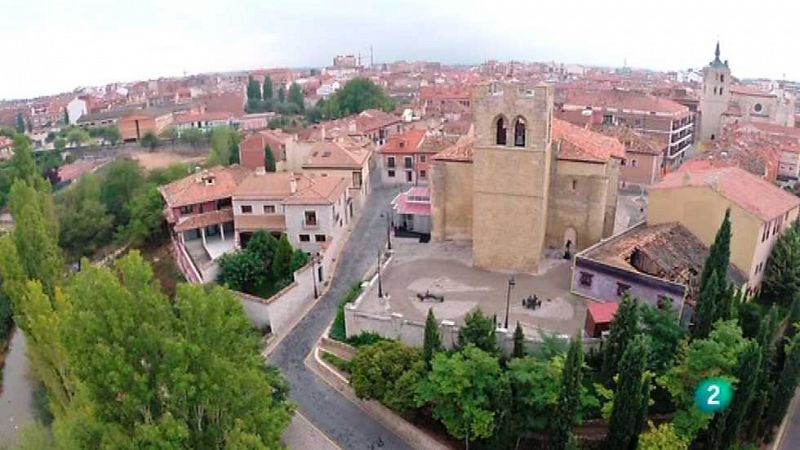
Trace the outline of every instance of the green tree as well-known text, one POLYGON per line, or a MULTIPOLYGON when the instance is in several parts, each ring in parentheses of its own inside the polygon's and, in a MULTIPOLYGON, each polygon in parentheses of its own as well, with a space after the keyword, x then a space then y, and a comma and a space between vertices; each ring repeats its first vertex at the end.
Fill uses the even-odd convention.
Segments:
POLYGON ((355 78, 347 83, 344 87, 332 95, 321 107, 323 111, 322 115, 328 119, 333 119, 360 113, 367 109, 380 109, 386 111, 391 111, 394 107, 393 101, 385 94, 382 88, 366 78, 355 78))
POLYGON ((695 338, 705 338, 711 330, 713 324, 718 320, 730 320, 730 306, 732 291, 727 282, 727 275, 729 266, 731 231, 730 209, 727 209, 723 221, 709 250, 709 255, 705 260, 699 286, 699 296, 694 327, 692 331, 695 338))
POLYGON ((771 399, 767 412, 765 422, 768 435, 772 435, 774 429, 778 427, 783 419, 788 409, 790 403, 795 393, 800 375, 800 334, 796 334, 787 345, 786 352, 787 357, 779 377, 775 392, 771 399))
POLYGON ((271 100, 273 96, 273 86, 271 78, 269 75, 265 75, 262 87, 263 93, 263 100, 271 100))
POLYGON ((260 83, 251 76, 249 76, 248 81, 246 92, 247 92, 247 97, 248 101, 257 101, 262 99, 262 95, 260 83))
POLYGON ((251 237, 246 246, 246 250, 255 254, 255 255, 261 263, 265 272, 271 273, 272 264, 280 242, 270 233, 264 230, 257 230, 251 237))
POLYGON ((64 108, 64 112, 63 121, 65 126, 68 125, 70 125, 70 120, 69 113, 67 109, 68 108, 64 108))
POLYGON ((238 132, 230 127, 223 126, 215 127, 211 132, 211 148, 209 153, 208 164, 212 166, 219 165, 224 165, 226 166, 238 161, 238 145, 240 141, 240 136, 238 132))
POLYGON ((289 241, 286 233, 284 233, 279 240, 272 262, 271 272, 275 280, 291 280, 293 275, 292 276, 291 266, 292 256, 294 251, 289 241))
POLYGON ((638 450, 688 450, 690 442, 684 438, 678 435, 673 424, 669 423, 663 423, 656 427, 651 421, 649 424, 649 430, 641 435, 639 441, 638 450))
POLYGON ((464 349, 450 356, 440 352, 434 357, 431 371, 419 386, 420 401, 431 404, 434 417, 442 422, 450 435, 459 439, 464 439, 467 449, 471 440, 491 437, 496 427, 495 412, 498 407, 498 399, 502 398, 507 387, 507 380, 503 375, 496 357, 472 345, 467 345, 464 349))
POLYGON ((81 146, 89 142, 91 137, 87 131, 80 128, 71 128, 66 135, 66 140, 74 146, 81 146))
POLYGON ((277 99, 279 104, 285 102, 285 89, 284 85, 280 85, 278 88, 277 95, 277 99))
POLYGON ((149 266, 136 251, 116 262, 115 271, 89 266, 76 276, 68 291, 72 306, 66 315, 61 333, 74 373, 80 380, 82 400, 86 406, 78 415, 68 418, 57 437, 71 436, 79 448, 117 447, 124 442, 123 448, 234 448, 241 442, 249 442, 248 448, 282 449, 281 435, 291 416, 292 406, 274 395, 286 384, 274 371, 265 370, 259 340, 235 296, 225 288, 179 285, 174 304, 161 292, 149 266))
POLYGON ((423 348, 422 357, 427 366, 430 367, 434 355, 442 349, 441 337, 439 329, 439 325, 432 308, 429 308, 425 324, 423 348))
POLYGON ((777 241, 770 254, 765 270, 760 299, 769 304, 776 304, 787 306, 800 292, 800 224, 796 220, 792 225, 777 241))
POLYGON ((288 102, 295 105, 301 113, 304 109, 304 99, 302 90, 298 83, 292 83, 289 90, 288 97, 288 102))
POLYGON ((719 308, 722 306, 718 303, 726 293, 720 292, 721 284, 719 281, 719 275, 717 271, 713 270, 707 282, 703 287, 699 295, 699 300, 695 316, 692 332, 695 338, 705 338, 711 330, 714 323, 720 314, 719 308))
POLYGON ((525 338, 524 333, 519 322, 518 321, 513 335, 513 343, 512 358, 519 358, 524 357, 526 353, 525 348, 525 338))
POLYGON ((628 344, 620 362, 613 406, 609 422, 609 433, 607 439, 608 448, 623 450, 635 450, 638 444, 639 435, 645 423, 650 391, 650 376, 646 373, 648 353, 647 342, 643 336, 637 336, 628 344))
POLYGON ((396 410, 403 413, 413 410, 416 405, 416 392, 426 370, 419 350, 408 347, 396 341, 383 341, 360 348, 350 364, 350 370, 351 374, 350 383, 359 398, 368 399, 375 399, 396 410), (413 376, 408 372, 415 372, 413 376), (402 381, 402 386, 397 384, 402 381))
POLYGON ((276 172, 276 162, 274 154, 270 146, 266 144, 265 149, 265 168, 267 172, 276 172))
POLYGON ((641 311, 643 326, 643 333, 649 337, 650 353, 648 357, 649 369, 656 373, 661 373, 672 364, 681 342, 686 338, 686 332, 680 324, 679 319, 675 311, 669 304, 662 309, 657 308, 647 305, 642 305, 641 311))
POLYGON ((627 346, 640 332, 640 328, 641 314, 639 305, 637 300, 631 297, 626 293, 622 300, 610 326, 609 335, 607 339, 604 343, 604 348, 601 372, 602 377, 606 380, 611 380, 617 369, 627 346))
POLYGON ((673 366, 657 378, 658 383, 670 393, 673 402, 678 409, 674 422, 679 435, 691 441, 696 437, 697 433, 707 427, 710 417, 698 409, 694 404, 694 391, 698 383, 703 379, 713 377, 722 377, 735 382, 735 372, 740 355, 748 343, 735 321, 719 321, 714 324, 714 328, 707 338, 694 340, 689 344, 686 340, 682 343, 673 366))
POLYGON ((495 324, 493 320, 485 316, 479 307, 465 315, 464 324, 459 330, 458 337, 458 348, 464 348, 471 344, 484 351, 496 355, 499 353, 499 349, 495 332, 495 324))
POLYGON ((104 128, 103 129, 102 138, 112 146, 115 146, 121 139, 121 134, 117 126, 109 126, 104 128))
POLYGON ((571 341, 561 378, 557 402, 552 423, 552 440, 551 447, 555 450, 563 450, 568 448, 572 435, 572 429, 579 417, 580 399, 580 392, 582 385, 583 355, 582 342, 580 338, 576 337, 571 341))
POLYGON ((735 376, 738 380, 734 397, 729 408, 714 418, 721 426, 713 427, 722 431, 715 434, 718 445, 713 445, 708 448, 722 450, 731 448, 744 428, 744 424, 747 418, 747 413, 755 397, 757 388, 759 384, 762 350, 757 342, 749 342, 741 353, 735 376))
POLYGON ((123 226, 129 223, 130 219, 130 211, 128 206, 133 198, 144 183, 144 176, 138 162, 134 160, 125 159, 121 159, 113 162, 107 166, 105 173, 104 180, 101 187, 101 200, 108 210, 114 217, 114 222, 115 226, 123 226))
POLYGON ((204 132, 198 129, 194 128, 189 128, 180 132, 179 139, 183 142, 189 145, 193 148, 197 148, 205 139, 204 132))
POLYGON ((251 291, 253 287, 262 282, 265 278, 265 273, 263 268, 263 264, 254 253, 246 251, 239 251, 223 256, 220 261, 220 282, 225 284, 230 288, 239 291, 251 291))
POLYGON ((26 129, 26 126, 25 121, 21 112, 18 112, 16 118, 16 132, 21 134, 25 133, 26 129))
POLYGON ((120 237, 122 241, 138 246, 142 245, 147 242, 155 242, 165 236, 165 222, 163 214, 164 206, 163 198, 156 185, 150 184, 137 192, 126 207, 131 220, 120 229, 120 237))
POLYGON ((100 197, 101 186, 96 174, 85 174, 76 183, 60 193, 58 197, 57 208, 61 232, 59 241, 60 245, 73 260, 92 255, 101 247, 111 241, 114 225, 114 218, 107 210, 100 197))
POLYGON ((140 142, 141 146, 147 148, 151 150, 155 149, 159 144, 159 140, 157 135, 153 131, 148 131, 140 138, 140 142))
POLYGON ((63 152, 65 150, 67 141, 64 138, 58 137, 53 142, 55 150, 59 152, 63 152))

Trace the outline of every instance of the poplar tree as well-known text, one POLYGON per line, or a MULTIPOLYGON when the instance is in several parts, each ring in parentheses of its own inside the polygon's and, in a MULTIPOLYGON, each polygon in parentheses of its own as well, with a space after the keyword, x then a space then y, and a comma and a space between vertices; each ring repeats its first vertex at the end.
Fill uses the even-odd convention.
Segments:
POLYGON ((270 146, 266 144, 265 149, 265 170, 268 172, 276 172, 276 162, 274 154, 270 146))
POLYGON ((524 333, 519 322, 518 321, 513 335, 513 345, 512 358, 521 358, 525 356, 524 339, 525 338, 524 333))
POLYGON ((645 423, 650 389, 650 382, 649 377, 646 373, 648 353, 647 342, 643 336, 636 336, 627 347, 620 361, 617 385, 615 391, 613 406, 609 422, 609 432, 607 440, 607 447, 616 450, 636 450, 639 436, 645 423))
POLYGON ((440 351, 442 347, 441 338, 437 321, 432 308, 429 308, 424 333, 423 354, 422 352, 423 359, 428 367, 430 367, 432 359, 436 352, 440 351))
POLYGON ((266 75, 262 86, 263 96, 263 100, 271 100, 273 96, 273 86, 271 78, 269 75, 266 75))

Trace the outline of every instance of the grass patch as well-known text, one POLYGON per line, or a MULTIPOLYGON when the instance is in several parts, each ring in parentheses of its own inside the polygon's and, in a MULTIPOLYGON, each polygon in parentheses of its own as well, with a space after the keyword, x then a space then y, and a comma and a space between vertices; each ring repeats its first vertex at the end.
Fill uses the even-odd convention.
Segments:
POLYGON ((321 356, 323 360, 337 368, 339 370, 347 374, 351 373, 350 372, 350 361, 345 360, 333 354, 323 350, 321 356))
POLYGON ((351 289, 345 297, 341 299, 337 307, 337 312, 332 326, 329 335, 330 338, 341 342, 346 342, 347 340, 345 327, 344 306, 349 303, 353 302, 360 294, 362 290, 361 283, 359 282, 354 284, 351 289))
POLYGON ((346 343, 354 347, 358 348, 367 346, 372 345, 379 342, 391 340, 373 332, 363 332, 358 335, 352 336, 346 339, 346 343))

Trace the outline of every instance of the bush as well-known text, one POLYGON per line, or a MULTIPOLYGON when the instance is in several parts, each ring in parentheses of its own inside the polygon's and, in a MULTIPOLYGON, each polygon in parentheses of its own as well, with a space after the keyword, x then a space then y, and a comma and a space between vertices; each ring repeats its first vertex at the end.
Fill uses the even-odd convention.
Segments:
POLYGON ((344 312, 344 307, 346 304, 354 301, 362 291, 361 283, 359 282, 354 284, 349 292, 339 303, 334 321, 329 334, 329 338, 342 342, 346 342, 347 339, 346 334, 344 312))
POLYGON ((358 335, 352 336, 346 339, 346 343, 353 346, 357 348, 368 346, 376 343, 390 340, 378 334, 373 332, 363 332, 358 335))
POLYGON ((345 373, 350 374, 350 361, 345 360, 333 354, 326 351, 322 351, 322 359, 335 367, 339 370, 345 373))

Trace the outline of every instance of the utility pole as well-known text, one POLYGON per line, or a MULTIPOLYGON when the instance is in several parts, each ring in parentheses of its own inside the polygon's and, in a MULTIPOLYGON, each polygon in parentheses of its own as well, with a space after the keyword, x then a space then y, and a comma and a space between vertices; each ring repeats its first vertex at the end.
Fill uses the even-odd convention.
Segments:
POLYGON ((379 298, 383 298, 382 284, 381 275, 381 250, 379 250, 378 253, 378 264, 377 268, 378 272, 378 292, 379 298))
POLYGON ((508 330, 509 315, 510 297, 511 291, 515 284, 515 280, 513 275, 509 278, 508 284, 507 299, 505 315, 504 326, 505 329, 508 330))

